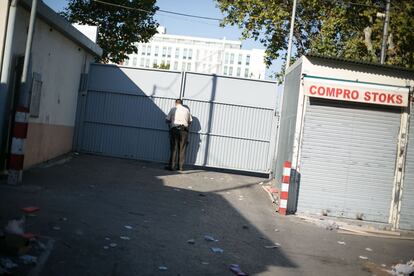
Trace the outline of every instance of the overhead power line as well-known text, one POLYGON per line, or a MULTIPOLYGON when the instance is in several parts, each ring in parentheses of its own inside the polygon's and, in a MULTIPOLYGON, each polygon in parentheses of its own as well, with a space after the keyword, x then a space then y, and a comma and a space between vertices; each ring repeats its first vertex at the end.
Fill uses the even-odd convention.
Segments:
MULTIPOLYGON (((220 21, 223 19, 210 17, 195 15, 189 14, 176 12, 172 11, 158 9, 157 12, 161 12, 163 13, 170 14, 187 17, 200 19, 209 20, 220 21)), ((147 10, 118 4, 108 2, 99 0, 92 0, 92 1, 106 5, 108 5, 121 8, 132 10, 144 12, 148 13, 152 13, 152 11, 147 10)))

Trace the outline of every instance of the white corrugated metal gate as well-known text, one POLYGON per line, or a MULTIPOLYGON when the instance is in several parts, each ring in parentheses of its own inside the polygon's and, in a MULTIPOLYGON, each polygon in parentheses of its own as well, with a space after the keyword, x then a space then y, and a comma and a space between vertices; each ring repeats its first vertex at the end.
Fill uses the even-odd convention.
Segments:
POLYGON ((399 225, 401 229, 414 230, 414 124, 413 111, 414 105, 412 105, 411 111, 411 115, 409 131, 408 136, 408 145, 406 158, 405 173, 403 188, 401 205, 400 214, 400 220, 399 225))
POLYGON ((364 220, 383 222, 388 222, 390 204, 391 204, 396 155, 397 140, 400 122, 400 109, 395 110, 375 108, 341 102, 333 102, 309 97, 305 116, 301 163, 301 179, 299 197, 298 212, 307 211, 319 213, 323 210, 327 211, 329 215, 354 219, 361 215, 364 220))
POLYGON ((173 105, 176 98, 182 98, 193 114, 193 123, 190 129, 190 139, 187 155, 187 164, 263 173, 269 173, 274 153, 278 119, 277 86, 275 82, 244 79, 202 74, 121 67, 111 65, 93 64, 90 70, 87 86, 82 89, 79 102, 75 148, 79 151, 110 156, 161 162, 167 162, 169 158, 168 128, 165 122, 165 116, 173 105))

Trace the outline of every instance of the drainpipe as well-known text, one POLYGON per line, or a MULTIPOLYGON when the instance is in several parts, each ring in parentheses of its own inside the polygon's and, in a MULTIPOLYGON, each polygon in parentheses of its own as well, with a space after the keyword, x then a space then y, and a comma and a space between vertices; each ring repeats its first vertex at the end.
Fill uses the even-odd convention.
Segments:
MULTIPOLYGON (((30 57, 34 31, 34 27, 36 16, 37 8, 37 4, 38 0, 33 0, 32 3, 31 10, 29 27, 25 51, 23 68, 21 81, 22 87, 24 91, 23 91, 26 97, 27 97, 26 93, 28 92, 28 87, 27 83, 28 79, 28 73, 30 57), (23 88, 24 87, 26 87, 26 89, 23 88)), ((23 103, 24 107, 28 107, 28 103, 27 98, 25 103, 23 103)))
POLYGON ((9 90, 8 88, 9 86, 11 66, 13 55, 13 41, 15 29, 16 16, 17 10, 18 0, 12 0, 8 6, 8 17, 7 24, 5 32, 5 37, 1 68, 0 83, 0 174, 2 174, 5 166, 6 165, 2 162, 6 160, 4 155, 5 151, 5 143, 7 139, 5 139, 6 128, 5 121, 8 116, 7 111, 8 94, 9 90))
POLYGON ((7 0, 6 13, 5 11, 6 16, 4 20, 5 24, 4 32, 2 38, 3 36, 3 44, 1 50, 2 48, 2 52, 0 54, 0 76, 1 76, 3 60, 4 56, 4 50, 6 38, 7 32, 7 27, 9 15, 10 5, 10 0, 7 0))

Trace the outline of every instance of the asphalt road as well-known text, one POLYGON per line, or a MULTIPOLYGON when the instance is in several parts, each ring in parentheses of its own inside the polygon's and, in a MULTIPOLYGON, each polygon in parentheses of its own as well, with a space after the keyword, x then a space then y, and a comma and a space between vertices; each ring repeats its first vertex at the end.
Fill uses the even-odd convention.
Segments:
POLYGON ((23 186, 18 187, 0 186, 0 224, 5 225, 8 220, 21 214, 20 207, 36 205, 42 208, 35 217, 29 217, 26 224, 27 231, 40 235, 43 240, 53 242, 53 247, 42 253, 45 261, 37 266, 19 270, 21 274, 32 271, 32 275, 232 275, 229 264, 239 264, 242 270, 250 275, 373 275, 372 267, 387 266, 414 258, 414 241, 343 235, 308 223, 294 217, 282 217, 275 213, 272 204, 260 186, 261 178, 208 171, 188 171, 182 174, 176 174, 163 170, 161 165, 126 160, 85 155, 79 155, 66 162, 47 167, 33 169, 25 173, 23 186), (223 248, 223 253, 213 253, 211 247, 223 248), (212 236, 219 241, 205 241, 204 235, 212 236), (279 242, 280 248, 265 248, 279 242), (366 256, 369 260, 361 260, 358 256, 366 256), (347 244, 337 244, 340 240, 347 244))

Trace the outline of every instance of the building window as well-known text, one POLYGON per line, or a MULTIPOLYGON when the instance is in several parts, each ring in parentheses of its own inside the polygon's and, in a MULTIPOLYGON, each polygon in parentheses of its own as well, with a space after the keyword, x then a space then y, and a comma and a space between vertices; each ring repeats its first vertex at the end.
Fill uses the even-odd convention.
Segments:
POLYGON ((145 63, 145 58, 141 58, 140 62, 140 66, 143 67, 144 67, 145 63))
POLYGON ((176 60, 174 63, 174 70, 178 70, 178 63, 176 60))
POLYGON ((188 59, 191 60, 192 59, 192 55, 193 51, 192 49, 189 49, 188 54, 188 59))
POLYGON ((175 53, 175 58, 178 59, 180 54, 180 49, 178 48, 176 48, 175 53))
POLYGON ((228 67, 226 66, 224 66, 223 74, 226 75, 228 74, 228 67))
POLYGON ((181 69, 183 71, 185 71, 186 65, 185 61, 184 63, 183 61, 181 69))
POLYGON ((151 45, 147 46, 147 56, 150 56, 151 54, 151 46, 149 46, 151 45))
POLYGON ((183 59, 187 59, 187 53, 188 49, 186 48, 184 48, 183 53, 183 59))
POLYGON ((170 47, 168 47, 167 57, 170 58, 171 58, 171 56, 172 48, 170 47))
POLYGON ((138 58, 134 57, 132 62, 132 66, 137 66, 137 59, 138 58))
POLYGON ((191 63, 187 63, 187 71, 191 71, 191 63))
POLYGON ((241 65, 242 63, 242 54, 239 54, 238 57, 238 65, 241 65))
POLYGON ((249 70, 247 67, 245 70, 244 77, 247 78, 249 74, 249 70))
POLYGON ((225 64, 228 64, 229 62, 229 53, 225 53, 225 64))
POLYGON ((148 59, 150 58, 146 59, 145 67, 148 68, 150 67, 150 59, 148 59))
POLYGON ((196 54, 196 60, 199 60, 200 51, 201 50, 197 49, 196 54))
POLYGON ((155 46, 155 49, 154 56, 156 56, 157 58, 159 50, 159 46, 155 46))
POLYGON ((163 47, 162 52, 162 57, 166 57, 167 48, 165 47, 163 47))
POLYGON ((246 65, 250 65, 250 55, 247 55, 246 58, 246 65))
POLYGON ((241 73, 241 69, 239 66, 237 69, 237 76, 240 77, 241 73))
POLYGON ((145 55, 146 53, 146 46, 144 45, 142 45, 142 50, 141 55, 145 55))
POLYGON ((233 67, 229 67, 229 76, 232 76, 233 74, 233 67))
POLYGON ((230 64, 234 64, 234 58, 235 56, 233 52, 230 56, 230 64))

